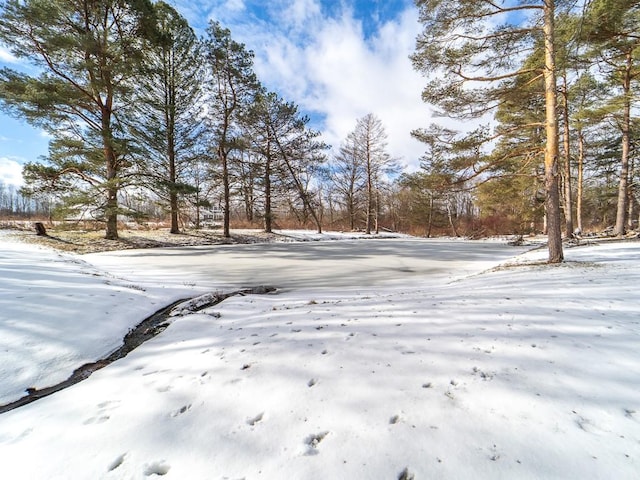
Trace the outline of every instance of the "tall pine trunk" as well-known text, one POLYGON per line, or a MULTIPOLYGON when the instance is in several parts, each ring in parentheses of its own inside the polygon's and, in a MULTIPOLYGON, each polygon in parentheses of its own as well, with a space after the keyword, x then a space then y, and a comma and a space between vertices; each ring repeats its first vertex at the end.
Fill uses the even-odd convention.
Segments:
MULTIPOLYGON (((180 234, 178 218, 178 193, 176 188, 177 184, 176 155, 175 140, 174 136, 175 128, 175 121, 173 111, 168 117, 167 142, 168 147, 169 175, 169 196, 171 224, 170 233, 175 234, 180 234)), ((170 99, 169 105, 172 105, 172 99, 170 99)))
POLYGON ((627 217, 627 210, 629 174, 630 131, 631 119, 631 89, 632 67, 633 58, 630 50, 626 56, 626 62, 623 80, 623 88, 624 102, 622 123, 621 127, 622 133, 622 149, 618 195, 616 221, 614 235, 622 237, 625 233, 625 229, 627 217))
POLYGON ((230 239, 230 184, 228 166, 228 161, 226 153, 223 152, 223 147, 219 147, 218 151, 219 157, 222 167, 223 193, 224 210, 223 215, 223 236, 230 239))
POLYGON ((108 96, 102 108, 102 136, 103 148, 106 165, 106 206, 105 211, 106 227, 105 238, 109 240, 116 240, 119 238, 117 222, 118 220, 118 193, 119 189, 118 180, 118 164, 117 155, 114 149, 111 120, 111 106, 112 102, 111 97, 108 96))
POLYGON ((585 156, 584 147, 584 135, 580 127, 578 130, 578 169, 576 207, 577 230, 581 233, 583 232, 583 200, 584 170, 584 154, 585 156))
POLYGON ((546 122, 545 174, 546 204, 548 247, 548 263, 559 263, 563 262, 563 256, 560 214, 558 176, 558 160, 559 152, 557 110, 557 92, 554 39, 555 9, 555 0, 544 0, 544 32, 545 54, 545 69, 544 73, 545 87, 546 122))
POLYGON ((573 203, 572 192, 571 169, 570 135, 569 114, 569 109, 568 90, 566 72, 563 75, 563 87, 562 91, 563 99, 563 146, 564 154, 563 163, 564 209, 566 237, 570 238, 574 235, 573 216, 573 203))

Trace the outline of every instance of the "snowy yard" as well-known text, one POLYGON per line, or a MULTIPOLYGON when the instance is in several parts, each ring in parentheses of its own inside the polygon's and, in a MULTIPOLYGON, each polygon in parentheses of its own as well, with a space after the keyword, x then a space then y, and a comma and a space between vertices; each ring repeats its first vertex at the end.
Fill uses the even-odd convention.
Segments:
POLYGON ((508 247, 503 243, 397 239, 140 250, 76 256, 0 239, 0 405, 19 398, 27 387, 41 388, 65 379, 74 368, 116 350, 127 330, 151 313, 177 299, 212 291, 267 284, 279 287, 277 294, 237 296, 202 312, 180 316, 160 335, 77 385, 0 416, 0 478, 15 479, 327 479, 637 479, 640 475, 640 254, 639 242, 607 243, 566 249, 567 263, 555 266, 540 264, 547 252, 508 247))

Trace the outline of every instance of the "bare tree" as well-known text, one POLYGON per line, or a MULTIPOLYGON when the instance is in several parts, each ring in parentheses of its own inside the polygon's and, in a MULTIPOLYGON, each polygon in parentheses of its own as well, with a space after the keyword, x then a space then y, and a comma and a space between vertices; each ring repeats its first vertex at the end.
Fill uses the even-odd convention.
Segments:
POLYGON ((387 150, 387 136, 383 124, 375 114, 370 113, 357 120, 355 129, 348 136, 345 143, 356 162, 362 165, 364 175, 366 195, 366 233, 370 235, 374 228, 377 232, 377 214, 379 210, 378 203, 379 196, 378 191, 383 174, 394 172, 398 166, 387 150))

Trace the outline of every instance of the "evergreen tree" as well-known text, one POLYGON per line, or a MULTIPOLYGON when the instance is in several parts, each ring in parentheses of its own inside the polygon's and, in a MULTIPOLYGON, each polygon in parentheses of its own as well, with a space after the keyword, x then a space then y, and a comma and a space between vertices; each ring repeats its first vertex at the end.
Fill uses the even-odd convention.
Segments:
MULTIPOLYGON (((415 69, 426 74, 437 73, 428 83, 423 93, 424 100, 441 108, 443 114, 462 119, 478 118, 495 109, 504 100, 505 82, 523 75, 535 74, 544 79, 545 91, 545 171, 546 210, 548 222, 548 235, 549 263, 557 263, 563 260, 558 182, 558 135, 555 36, 556 0, 526 0, 516 3, 504 1, 448 0, 417 0, 423 30, 416 43, 416 50, 412 57, 415 69), (534 66, 521 66, 523 53, 532 51, 538 41, 543 47, 543 61, 534 66), (530 24, 513 20, 532 17, 530 24)), ((471 139, 479 146, 494 138, 490 135, 478 136, 475 131, 471 139)))
POLYGON ((0 41, 8 45, 15 57, 26 59, 42 70, 39 76, 32 76, 5 68, 0 71, 0 98, 3 109, 52 134, 55 139, 47 165, 33 164, 27 166, 26 179, 44 176, 46 181, 55 181, 69 175, 89 186, 106 221, 106 239, 117 239, 118 193, 123 183, 123 175, 130 168, 129 147, 119 113, 127 102, 133 80, 139 70, 145 38, 154 39, 154 12, 150 0, 6 0, 0 12, 0 41), (60 155, 67 150, 74 152, 68 159, 60 155))
POLYGON ((244 45, 233 40, 230 31, 216 22, 211 22, 207 30, 207 37, 204 43, 209 79, 209 117, 215 149, 215 157, 221 168, 224 208, 223 233, 226 238, 230 237, 231 177, 229 165, 232 159, 232 153, 242 147, 242 134, 240 117, 253 102, 255 96, 259 89, 259 84, 253 70, 253 52, 246 50, 244 45))
POLYGON ((616 220, 614 234, 620 236, 624 234, 627 220, 630 178, 630 159, 632 132, 632 106, 640 74, 640 2, 636 0, 593 0, 588 4, 583 33, 584 38, 594 46, 592 54, 599 62, 616 94, 612 96, 606 107, 607 111, 615 120, 621 133, 620 171, 616 220))
POLYGON ((200 44, 195 34, 184 18, 170 6, 162 1, 155 4, 160 41, 145 51, 143 74, 135 87, 135 99, 130 105, 131 121, 129 127, 136 144, 145 185, 169 206, 172 233, 179 233, 179 198, 193 192, 193 186, 188 183, 188 168, 198 154, 203 132, 203 116, 200 105, 202 94, 203 73, 200 44))
MULTIPOLYGON (((478 172, 473 171, 473 167, 478 163, 478 153, 475 147, 475 142, 461 141, 457 138, 457 131, 433 125, 428 129, 421 129, 411 132, 413 136, 425 144, 426 150, 420 161, 421 170, 413 174, 404 175, 400 181, 403 186, 410 189, 415 211, 427 214, 428 218, 425 235, 430 238, 433 227, 444 228, 448 222, 454 236, 458 236, 458 230, 454 217, 457 212, 457 201, 469 188, 471 181, 478 172)), ((484 129, 480 129, 478 135, 484 135, 484 129)))
POLYGON ((606 95, 606 88, 604 84, 596 79, 590 72, 578 72, 577 77, 569 89, 568 94, 568 102, 572 107, 569 112, 570 116, 569 120, 574 130, 577 144, 574 148, 576 152, 576 212, 577 232, 584 232, 584 222, 585 216, 584 202, 585 172, 589 170, 589 161, 594 156, 591 147, 597 143, 597 131, 601 129, 602 116, 598 112, 602 100, 606 95))

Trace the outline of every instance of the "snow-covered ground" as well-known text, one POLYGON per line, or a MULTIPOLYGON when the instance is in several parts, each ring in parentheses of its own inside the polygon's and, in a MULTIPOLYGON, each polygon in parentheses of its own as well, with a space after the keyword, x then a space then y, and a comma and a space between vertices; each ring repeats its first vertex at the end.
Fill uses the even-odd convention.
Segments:
POLYGON ((602 244, 566 249, 567 263, 553 266, 536 263, 546 257, 546 251, 527 252, 499 243, 428 241, 398 239, 294 244, 180 248, 73 256, 0 239, 0 404, 16 399, 30 386, 42 387, 66 377, 74 367, 114 351, 129 327, 172 300, 210 291, 265 284, 283 287, 277 294, 238 296, 202 312, 178 317, 162 334, 77 385, 0 416, 0 478, 15 479, 392 479, 638 479, 640 473, 640 302, 636 289, 640 281, 640 242, 602 244), (490 268, 508 262, 509 268, 490 268))

